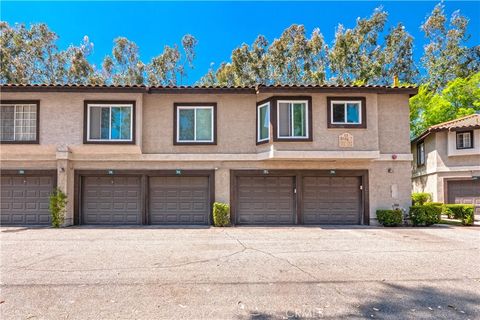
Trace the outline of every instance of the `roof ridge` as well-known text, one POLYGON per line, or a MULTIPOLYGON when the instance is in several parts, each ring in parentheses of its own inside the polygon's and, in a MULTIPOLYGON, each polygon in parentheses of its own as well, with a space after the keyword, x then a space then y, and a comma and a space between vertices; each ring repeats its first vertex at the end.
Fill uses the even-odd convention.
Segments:
POLYGON ((467 115, 459 118, 454 119, 444 122, 432 126, 429 128, 435 128, 443 126, 460 121, 467 119, 471 117, 480 117, 480 114, 478 114, 474 113, 474 114, 467 115))

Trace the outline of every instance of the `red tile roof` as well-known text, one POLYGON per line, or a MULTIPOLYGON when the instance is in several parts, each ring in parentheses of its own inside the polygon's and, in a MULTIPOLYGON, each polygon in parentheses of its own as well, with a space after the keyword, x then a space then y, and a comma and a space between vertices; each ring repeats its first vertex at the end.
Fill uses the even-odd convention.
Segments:
POLYGON ((434 125, 430 127, 416 138, 411 141, 416 142, 423 139, 433 132, 443 131, 447 130, 452 131, 458 131, 464 129, 476 129, 480 128, 480 114, 472 114, 463 117, 434 125))

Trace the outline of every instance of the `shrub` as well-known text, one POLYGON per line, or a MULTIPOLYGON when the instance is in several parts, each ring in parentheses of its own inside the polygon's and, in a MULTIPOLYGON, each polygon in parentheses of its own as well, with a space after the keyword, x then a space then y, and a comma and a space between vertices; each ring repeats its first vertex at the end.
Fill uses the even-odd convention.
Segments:
POLYGON ((51 223, 53 227, 58 228, 62 226, 64 222, 65 218, 66 209, 67 201, 67 197, 59 188, 55 188, 53 192, 50 194, 49 201, 49 209, 51 216, 51 223))
POLYGON ((389 209, 391 210, 377 210, 376 213, 377 218, 378 222, 385 226, 396 226, 403 223, 403 215, 402 211, 398 209, 393 210, 389 209))
POLYGON ((473 225, 474 221, 474 206, 472 205, 460 204, 444 204, 442 213, 448 216, 448 218, 452 219, 457 219, 461 220, 462 224, 465 225, 473 225))
POLYGON ((216 201, 213 205, 213 218, 214 226, 218 227, 222 227, 229 226, 230 224, 230 208, 228 204, 217 202, 216 201))
POLYGON ((422 205, 415 205, 411 207, 410 206, 409 217, 410 220, 414 226, 429 226, 434 224, 440 222, 440 216, 442 212, 442 207, 437 205, 427 204, 422 205))
POLYGON ((427 202, 431 201, 431 195, 428 193, 422 193, 418 192, 420 193, 413 193, 412 196, 412 204, 413 206, 422 205, 426 203, 427 202))

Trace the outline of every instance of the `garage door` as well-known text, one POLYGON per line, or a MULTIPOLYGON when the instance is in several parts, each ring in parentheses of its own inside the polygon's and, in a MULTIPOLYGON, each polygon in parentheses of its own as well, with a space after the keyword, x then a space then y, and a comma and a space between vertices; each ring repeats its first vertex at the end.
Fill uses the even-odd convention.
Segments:
POLYGON ((195 225, 199 224, 202 225, 209 223, 210 206, 209 185, 209 177, 149 177, 149 224, 195 225))
POLYGON ((295 215, 294 188, 294 177, 239 177, 237 181, 238 187, 238 194, 236 215, 238 224, 294 224, 296 220, 295 215))
POLYGON ((140 177, 134 176, 121 176, 117 177, 103 176, 88 176, 83 178, 83 191, 82 214, 84 224, 100 224, 115 225, 138 224, 142 224, 141 187, 141 181, 140 177))
POLYGON ((475 215, 480 218, 480 180, 469 180, 467 181, 448 181, 448 203, 467 204, 475 204, 475 215))
POLYGON ((49 200, 49 196, 54 187, 54 178, 50 176, 1 176, 1 196, 0 200, 1 204, 0 216, 2 225, 50 225, 49 200))
POLYGON ((303 214, 304 224, 361 224, 361 202, 360 177, 303 177, 303 214))

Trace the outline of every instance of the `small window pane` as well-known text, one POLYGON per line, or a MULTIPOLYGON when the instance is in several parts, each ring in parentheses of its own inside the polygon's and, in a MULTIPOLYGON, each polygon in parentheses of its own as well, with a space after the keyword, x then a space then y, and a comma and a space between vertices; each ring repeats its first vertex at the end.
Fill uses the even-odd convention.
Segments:
POLYGON ((2 106, 0 110, 0 132, 1 140, 4 141, 13 141, 14 139, 14 125, 15 107, 12 105, 8 105, 6 106, 2 106))
POLYGON ((130 134, 131 120, 131 108, 127 107, 111 107, 111 140, 131 140, 130 134))
POLYGON ((291 114, 290 103, 279 103, 279 115, 278 113, 279 119, 279 136, 282 137, 287 137, 291 136, 291 114))
POLYGON ((344 123, 345 121, 345 108, 344 104, 335 104, 334 102, 333 107, 333 122, 336 123, 344 123))
POLYGON ((347 123, 360 123, 360 114, 359 109, 360 111, 359 104, 357 103, 347 103, 347 123))
POLYGON ((101 114, 102 108, 98 107, 90 107, 90 117, 89 121, 90 131, 90 139, 101 139, 101 114))
POLYGON ((302 137, 306 136, 306 129, 305 108, 305 104, 303 103, 295 103, 297 104, 293 104, 293 116, 294 136, 297 137, 302 137))
POLYGON ((178 111, 179 115, 179 140, 182 141, 193 141, 194 139, 194 122, 195 110, 193 109, 181 109, 178 111))
POLYGON ((261 140, 268 139, 269 137, 270 116, 269 105, 268 105, 261 107, 259 110, 259 139, 261 140))
POLYGON ((104 108, 101 108, 101 139, 105 139, 107 140, 109 139, 110 123, 110 108, 106 107, 102 107, 104 108))
POLYGON ((212 109, 196 109, 196 141, 211 141, 212 139, 212 109))

